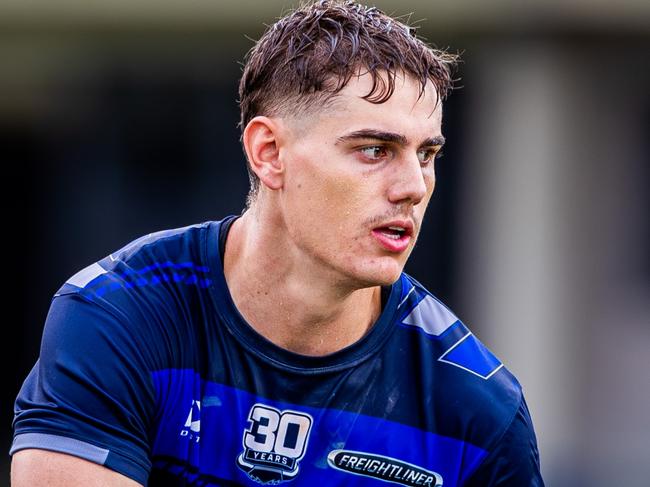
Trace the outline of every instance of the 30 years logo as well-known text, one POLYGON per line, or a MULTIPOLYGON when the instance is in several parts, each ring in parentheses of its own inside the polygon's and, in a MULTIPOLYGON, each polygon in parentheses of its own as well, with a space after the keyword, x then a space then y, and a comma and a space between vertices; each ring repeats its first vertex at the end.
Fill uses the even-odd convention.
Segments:
POLYGON ((237 459, 238 466, 253 480, 262 484, 276 484, 294 479, 299 471, 299 463, 305 453, 313 420, 308 414, 290 410, 281 411, 263 404, 255 404, 250 410, 248 418, 250 425, 243 433, 243 445, 244 449, 237 459))

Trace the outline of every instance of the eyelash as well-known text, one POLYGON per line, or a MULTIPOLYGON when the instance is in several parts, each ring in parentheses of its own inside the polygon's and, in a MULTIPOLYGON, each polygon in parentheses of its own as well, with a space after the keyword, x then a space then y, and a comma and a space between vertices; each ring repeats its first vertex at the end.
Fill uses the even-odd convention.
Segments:
POLYGON ((372 145, 374 146, 369 146, 361 148, 358 150, 368 159, 374 161, 378 160, 380 158, 386 157, 386 156, 390 151, 387 147, 379 145, 372 145), (385 153, 382 156, 375 158, 367 156, 364 152, 370 150, 377 150, 377 149, 381 150, 385 153))
MULTIPOLYGON (((363 153, 368 150, 379 150, 383 151, 384 155, 375 158, 364 155, 368 160, 375 162, 385 157, 391 150, 385 146, 381 145, 374 145, 372 146, 367 146, 359 149, 359 152, 363 153)), ((438 150, 438 151, 434 153, 432 157, 425 161, 421 162, 421 164, 428 164, 434 160, 439 159, 443 156, 442 150, 438 150)), ((427 152, 434 152, 434 149, 426 149, 427 152)))
POLYGON ((429 149, 427 150, 433 152, 433 154, 431 158, 430 157, 430 161, 436 160, 441 158, 443 155, 442 149, 437 149, 439 150, 435 151, 433 149, 429 149))

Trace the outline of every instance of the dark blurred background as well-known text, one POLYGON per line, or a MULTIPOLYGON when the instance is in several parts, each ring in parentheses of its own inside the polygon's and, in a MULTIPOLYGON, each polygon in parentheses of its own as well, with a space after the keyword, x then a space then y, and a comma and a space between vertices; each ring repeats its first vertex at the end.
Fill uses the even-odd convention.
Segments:
MULTIPOLYGON (((496 352, 523 383, 536 427, 547 486, 647 486, 650 475, 650 195, 650 3, 645 0, 549 0, 541 2, 448 0, 388 1, 375 2, 386 12, 410 16, 430 43, 463 53, 461 88, 445 104, 446 155, 437 163, 438 183, 421 238, 407 270, 447 303, 496 352)), ((244 54, 261 34, 292 2, 240 0, 114 0, 105 3, 76 0, 3 0, 0 4, 0 144, 8 266, 12 282, 5 313, 0 448, 9 451, 13 398, 37 357, 41 331, 52 295, 70 275, 144 233, 240 213, 249 184, 238 139, 237 83, 244 54)), ((9 455, 0 455, 0 485, 8 485, 9 455)))

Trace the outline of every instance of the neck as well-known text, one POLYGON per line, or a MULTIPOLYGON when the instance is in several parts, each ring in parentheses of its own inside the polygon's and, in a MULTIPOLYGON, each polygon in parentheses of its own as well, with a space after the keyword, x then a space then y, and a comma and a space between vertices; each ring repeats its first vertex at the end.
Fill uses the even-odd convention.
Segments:
POLYGON ((331 270, 323 269, 320 264, 303 257, 288 244, 278 231, 282 226, 264 218, 258 212, 247 210, 244 215, 233 223, 228 236, 224 260, 224 272, 234 303, 247 322, 259 333, 277 345, 288 350, 305 355, 318 356, 332 353, 351 345, 365 335, 379 316, 381 309, 381 287, 356 288, 331 270))

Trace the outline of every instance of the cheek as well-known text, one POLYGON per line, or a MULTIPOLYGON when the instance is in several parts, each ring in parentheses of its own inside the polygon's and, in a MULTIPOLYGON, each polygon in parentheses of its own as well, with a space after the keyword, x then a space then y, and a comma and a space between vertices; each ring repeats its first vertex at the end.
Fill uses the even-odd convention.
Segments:
POLYGON ((310 247, 319 247, 327 242, 331 242, 332 238, 343 233, 344 229, 340 227, 340 220, 346 210, 342 205, 346 200, 346 184, 309 162, 295 161, 302 164, 287 175, 287 181, 282 195, 285 217, 290 230, 296 240, 310 247))
MULTIPOLYGON (((299 205, 308 216, 323 215, 328 215, 344 224, 348 217, 358 218, 364 215, 359 212, 367 205, 370 191, 372 187, 367 178, 359 174, 350 174, 338 168, 324 168, 310 161, 299 161, 301 165, 300 169, 289 175, 287 187, 287 194, 295 205, 299 205)), ((318 164, 336 163, 323 159, 318 164)))

